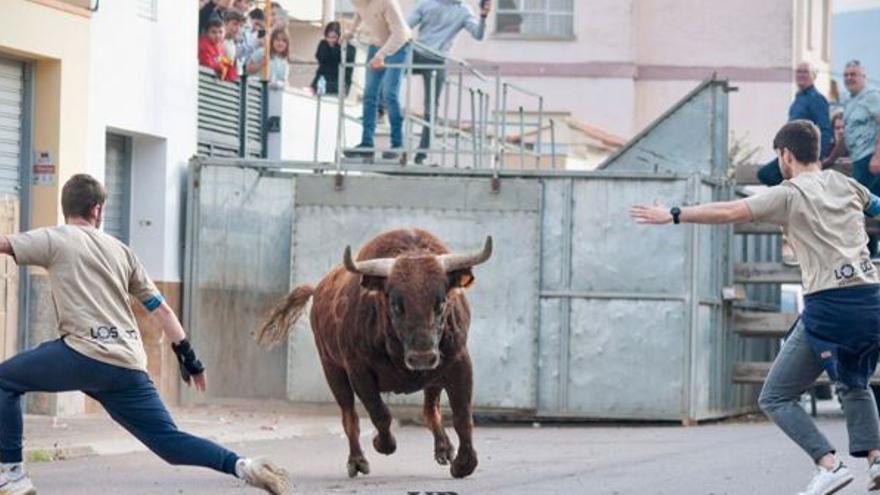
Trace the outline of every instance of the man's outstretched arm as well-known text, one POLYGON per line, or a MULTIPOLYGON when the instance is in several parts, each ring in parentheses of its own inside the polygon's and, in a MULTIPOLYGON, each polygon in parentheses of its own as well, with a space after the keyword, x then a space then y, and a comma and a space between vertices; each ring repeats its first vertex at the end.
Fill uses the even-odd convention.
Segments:
MULTIPOLYGON (((682 207, 679 219, 681 223, 712 224, 744 223, 751 222, 753 218, 751 210, 743 199, 725 202, 717 202, 694 206, 682 207)), ((641 224, 653 224, 657 225, 673 223, 673 216, 669 207, 659 204, 653 205, 635 205, 630 208, 630 216, 641 224)))

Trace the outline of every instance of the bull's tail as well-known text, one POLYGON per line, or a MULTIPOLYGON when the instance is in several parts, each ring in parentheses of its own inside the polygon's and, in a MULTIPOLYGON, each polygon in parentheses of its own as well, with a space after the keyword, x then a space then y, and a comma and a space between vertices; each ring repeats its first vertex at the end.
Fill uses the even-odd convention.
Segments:
POLYGON ((302 315, 310 298, 314 292, 314 288, 309 285, 300 285, 295 288, 282 300, 277 304, 268 317, 257 330, 253 332, 254 337, 259 345, 271 348, 277 346, 285 340, 293 326, 302 315))

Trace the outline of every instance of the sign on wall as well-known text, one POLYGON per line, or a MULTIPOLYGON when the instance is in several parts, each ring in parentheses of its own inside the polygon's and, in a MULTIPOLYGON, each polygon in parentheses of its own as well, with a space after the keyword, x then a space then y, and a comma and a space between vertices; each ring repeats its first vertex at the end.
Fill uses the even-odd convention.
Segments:
POLYGON ((37 151, 35 160, 33 166, 33 181, 34 185, 45 186, 51 186, 56 184, 57 178, 57 169, 53 157, 49 151, 37 151))

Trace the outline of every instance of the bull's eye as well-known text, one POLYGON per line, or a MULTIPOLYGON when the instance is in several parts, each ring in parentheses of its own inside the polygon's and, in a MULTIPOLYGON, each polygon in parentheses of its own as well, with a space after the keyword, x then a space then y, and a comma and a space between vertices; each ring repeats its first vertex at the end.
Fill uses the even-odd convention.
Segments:
POLYGON ((394 299, 391 303, 391 307, 392 313, 396 316, 402 316, 404 312, 404 308, 402 300, 398 299, 394 299))

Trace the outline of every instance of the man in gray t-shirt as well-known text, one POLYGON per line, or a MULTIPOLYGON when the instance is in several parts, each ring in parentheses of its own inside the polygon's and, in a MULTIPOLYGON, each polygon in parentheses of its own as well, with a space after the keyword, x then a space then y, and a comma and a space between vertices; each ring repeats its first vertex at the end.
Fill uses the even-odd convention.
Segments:
POLYGON ((880 199, 855 181, 833 170, 822 171, 819 161, 819 129, 808 120, 796 120, 784 125, 773 142, 786 181, 747 199, 668 209, 662 206, 637 205, 631 208, 631 216, 640 224, 692 223, 713 224, 768 222, 783 226, 802 267, 802 277, 806 292, 804 313, 782 347, 767 376, 759 400, 760 407, 785 433, 807 453, 818 468, 806 491, 805 495, 822 495, 834 493, 853 481, 854 477, 838 458, 834 447, 799 404, 801 396, 825 370, 831 379, 839 383, 850 442, 850 456, 868 458, 869 490, 880 489, 880 424, 873 394, 867 385, 880 353, 880 279, 868 256, 863 217, 880 215, 880 199))

